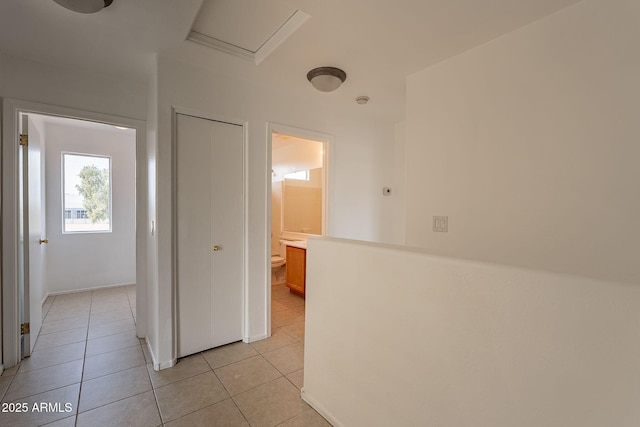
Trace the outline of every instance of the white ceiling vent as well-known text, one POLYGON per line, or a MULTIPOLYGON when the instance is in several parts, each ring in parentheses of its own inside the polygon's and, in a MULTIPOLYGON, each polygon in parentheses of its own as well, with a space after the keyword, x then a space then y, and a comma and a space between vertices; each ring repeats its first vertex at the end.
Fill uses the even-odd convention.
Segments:
POLYGON ((205 0, 187 39, 230 54, 253 61, 258 65, 309 19, 310 15, 298 9, 293 8, 280 0, 265 2, 261 0, 205 0))

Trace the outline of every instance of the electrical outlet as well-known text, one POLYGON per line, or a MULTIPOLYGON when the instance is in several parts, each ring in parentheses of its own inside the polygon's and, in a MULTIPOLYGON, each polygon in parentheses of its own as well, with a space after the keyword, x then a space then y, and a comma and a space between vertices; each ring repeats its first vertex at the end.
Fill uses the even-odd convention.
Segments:
POLYGON ((433 216, 433 231, 436 232, 448 232, 448 216, 433 216))
POLYGON ((390 187, 383 187, 383 195, 385 196, 390 196, 392 191, 390 187))

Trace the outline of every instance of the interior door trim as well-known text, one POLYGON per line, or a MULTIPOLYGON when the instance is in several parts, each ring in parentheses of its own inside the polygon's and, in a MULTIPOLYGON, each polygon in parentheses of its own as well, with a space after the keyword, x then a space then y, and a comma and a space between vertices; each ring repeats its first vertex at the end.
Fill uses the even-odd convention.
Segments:
MULTIPOLYGON (((17 202, 19 195, 18 182, 18 122, 20 113, 48 115, 112 124, 136 129, 136 283, 147 285, 146 271, 147 253, 146 247, 147 199, 148 191, 146 161, 146 122, 137 119, 87 111, 62 106, 45 104, 4 97, 3 104, 2 155, 2 330, 2 365, 5 369, 16 365, 19 361, 20 342, 18 310, 18 266, 17 251, 19 246, 18 237, 18 217, 17 202)), ((139 286, 137 293, 137 336, 146 337, 146 286, 139 286)))
MULTIPOLYGON (((334 138, 332 135, 274 122, 267 122, 267 163, 271 169, 272 161, 272 137, 274 132, 297 137, 317 141, 323 143, 323 183, 322 206, 322 236, 330 235, 329 226, 329 204, 330 206, 329 194, 332 159, 331 157, 334 138)), ((272 180, 268 178, 266 191, 269 196, 267 198, 267 223, 265 245, 266 261, 265 265, 266 269, 265 273, 267 278, 266 307, 267 318, 265 323, 267 334, 265 338, 271 336, 271 250, 271 238, 272 230, 271 226, 272 212, 272 180)), ((293 233, 289 232, 289 234, 299 234, 302 238, 306 237, 303 233, 293 233)))

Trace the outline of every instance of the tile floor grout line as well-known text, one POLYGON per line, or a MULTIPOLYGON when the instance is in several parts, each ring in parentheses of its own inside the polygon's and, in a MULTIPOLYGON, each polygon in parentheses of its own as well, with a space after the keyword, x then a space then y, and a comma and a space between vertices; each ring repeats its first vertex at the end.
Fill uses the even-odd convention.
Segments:
POLYGON ((230 398, 234 405, 242 416, 249 426, 251 426, 251 424, 248 419, 247 417, 238 405, 236 401, 234 400, 232 396, 230 398))
MULTIPOLYGON (((69 327, 71 328, 67 328, 56 331, 48 332, 40 333, 41 336, 54 334, 55 333, 65 332, 77 329, 81 329, 84 327, 69 327)), ((88 317, 87 319, 87 323, 86 327, 88 327, 88 317)), ((43 326, 45 323, 46 322, 43 322, 43 326)))
MULTIPOLYGON (((299 396, 300 388, 286 375, 291 375, 302 371, 305 367, 286 374, 275 366, 265 355, 282 350, 290 346, 300 345, 304 346, 304 330, 299 329, 299 326, 293 327, 289 327, 305 321, 304 302, 291 308, 287 307, 296 303, 286 295, 281 299, 286 300, 287 309, 283 310, 284 316, 299 320, 296 321, 286 322, 278 328, 274 327, 272 331, 277 329, 281 336, 274 343, 284 340, 287 344, 271 348, 264 346, 263 351, 259 351, 252 343, 248 343, 253 354, 247 357, 242 357, 238 360, 213 368, 212 363, 216 361, 215 357, 211 358, 211 363, 203 354, 214 349, 208 349, 197 354, 205 360, 207 369, 203 372, 192 374, 188 376, 163 385, 156 387, 151 379, 152 373, 149 369, 149 364, 144 353, 145 340, 137 338, 137 342, 143 354, 144 360, 143 364, 135 366, 131 366, 114 372, 110 372, 90 379, 86 379, 85 372, 87 358, 91 358, 133 348, 135 346, 131 346, 96 354, 88 357, 89 341, 94 340, 105 339, 107 343, 110 337, 131 333, 134 331, 120 331, 93 338, 89 338, 92 327, 91 322, 92 317, 98 314, 121 311, 123 312, 128 311, 133 316, 134 308, 132 305, 133 299, 129 294, 125 286, 117 294, 121 295, 123 291, 127 297, 126 301, 123 305, 128 304, 129 310, 119 310, 119 307, 114 305, 114 310, 100 311, 95 311, 99 305, 98 300, 103 296, 94 291, 90 292, 91 298, 84 304, 89 303, 89 309, 87 321, 87 329, 84 341, 84 352, 82 360, 82 372, 79 386, 77 408, 74 417, 75 425, 78 425, 79 415, 81 414, 79 405, 81 401, 83 389, 85 382, 92 381, 129 370, 138 369, 142 366, 147 370, 147 377, 151 387, 150 390, 144 391, 106 403, 100 405, 82 412, 83 414, 87 412, 121 402, 127 399, 142 395, 148 391, 152 391, 154 398, 156 410, 160 418, 159 425, 163 426, 171 421, 164 422, 160 409, 157 392, 160 388, 204 374, 211 371, 227 394, 227 398, 182 415, 177 420, 224 402, 229 398, 233 403, 233 407, 242 417, 245 422, 250 425, 247 415, 242 410, 236 400, 236 398, 274 381, 279 381, 283 376, 287 382, 280 383, 292 386, 299 396), (278 377, 261 384, 255 385, 247 390, 245 390, 235 396, 231 395, 230 391, 215 371, 250 359, 259 357, 268 363, 264 366, 270 366, 278 376, 278 377), (288 326, 291 332, 285 330, 288 326)), ((92 326, 107 325, 120 321, 123 328, 129 327, 129 319, 116 319, 101 323, 92 326)), ((304 410, 284 420, 277 420, 279 426, 306 412, 307 411, 304 410)), ((61 346, 50 347, 49 349, 55 349, 63 346, 77 344, 83 341, 79 341, 74 343, 68 343, 61 346)), ((55 307, 56 298, 54 297, 47 312, 55 307)), ((11 379, 7 391, 18 373, 17 370, 11 379)), ((231 404, 225 403, 225 407, 231 410, 231 404)), ((75 361, 66 361, 58 364, 70 363, 75 361)), ((48 367, 47 366, 33 370, 37 371, 48 367)), ((238 354, 243 354, 248 350, 246 349, 238 354)), ((222 361, 230 357, 222 357, 222 361)), ((136 323, 136 318, 133 317, 133 322, 136 323)), ((109 325, 104 328, 109 331, 109 325)), ((299 380, 299 375, 296 375, 296 380, 299 380)), ((84 392, 90 391, 88 387, 84 392)), ((61 319, 55 319, 50 322, 56 321, 61 319)), ((105 347, 111 349, 107 344, 105 347)), ((74 386, 78 383, 70 384, 74 386)), ((77 358, 75 362, 80 361, 77 358)), ((120 367, 116 364, 114 367, 120 367)), ((232 358, 237 357, 235 354, 232 358)), ((153 411, 150 406, 149 410, 153 411)), ((103 317, 110 316, 108 314, 103 317)))
MULTIPOLYGON (((42 370, 47 369, 53 368, 58 366, 71 363, 76 362, 83 360, 83 357, 79 357, 75 359, 62 362, 47 366, 45 366, 27 371, 23 372, 17 371, 15 375, 13 376, 35 373, 42 370)), ((21 368, 22 362, 21 360, 20 364, 21 368)), ((77 343, 72 343, 75 344, 79 344, 77 343)))
MULTIPOLYGON (((64 388, 70 386, 81 383, 82 379, 82 374, 79 382, 66 385, 26 396, 19 397, 16 399, 24 399, 64 388)), ((37 373, 37 371, 57 366, 68 363, 76 362, 81 359, 74 359, 74 360, 62 362, 54 365, 48 366, 27 371, 22 374, 31 373, 37 373)), ((22 360, 18 362, 18 368, 12 378, 9 385, 5 391, 2 398, 3 402, 8 392, 10 387, 13 383, 18 374, 20 374, 20 369, 22 364, 22 360)), ((54 346, 43 350, 60 347, 61 346, 54 346)), ((36 345, 40 336, 40 332, 36 340, 36 345)), ((46 320, 44 315, 43 320, 43 325, 46 320)), ((31 352, 30 357, 36 350, 31 352)), ((82 371, 84 368, 84 358, 83 361, 83 366, 82 371)), ((78 342, 68 343, 69 344, 74 344, 78 342)), ((85 345, 85 352, 86 350, 86 343, 85 345)), ((55 296, 54 299, 55 302, 55 296)), ((52 303, 53 306, 53 300, 52 303)), ((35 350, 35 344, 34 347, 35 350)))
POLYGON ((118 373, 124 371, 142 366, 146 365, 145 364, 141 364, 139 365, 138 365, 130 367, 116 371, 107 373, 105 374, 90 378, 89 378, 84 381, 90 381, 105 377, 106 376, 118 373))
MULTIPOLYGON (((162 388, 166 386, 171 385, 184 380, 195 377, 204 373, 206 373, 206 371, 200 372, 193 374, 187 376, 179 379, 156 387, 150 377, 153 390, 157 389, 162 388)), ((203 353, 208 350, 204 351, 187 356, 186 356, 181 359, 193 357, 199 355, 203 358, 205 362, 211 371, 213 370, 205 357, 204 359, 203 353)), ((146 362, 146 356, 144 356, 144 349, 143 352, 143 357, 145 357, 145 364, 146 366, 154 364, 152 362, 146 362)), ((179 358, 174 367, 181 363, 179 358)), ((148 373, 150 371, 147 369, 148 373)), ((160 372, 162 371, 157 371, 160 372)))
POLYGON ((1 399, 0 397, 0 402, 4 402, 5 397, 14 380, 17 373, 17 371, 12 376, 8 376, 5 378, 11 378, 7 387, 3 393, 1 399))
POLYGON ((88 323, 87 328, 87 336, 85 340, 85 345, 82 370, 80 385, 79 389, 76 409, 74 426, 77 426, 80 409, 80 402, 82 394, 82 387, 84 382, 84 378, 86 362, 86 356, 88 344, 89 327, 91 315, 91 309, 93 302, 93 290, 90 295, 89 302, 89 318, 87 322, 88 323))
MULTIPOLYGON (((82 414, 101 408, 114 404, 121 401, 147 393, 153 390, 146 390, 135 394, 112 401, 108 402, 92 408, 82 411, 82 414)), ((80 412, 78 412, 77 415, 80 415, 80 412)))
POLYGON ((308 411, 308 409, 306 409, 301 412, 279 423, 274 426, 275 427, 276 427, 280 426, 289 421, 308 411))
POLYGON ((108 354, 132 348, 137 346, 139 344, 134 344, 136 345, 129 345, 126 347, 124 347, 107 351, 100 353, 95 354, 86 356, 85 358, 91 358, 108 354))
MULTIPOLYGON (((129 292, 126 291, 126 288, 125 290, 125 294, 127 298, 127 300, 129 304, 129 308, 131 312, 133 318, 135 319, 137 317, 134 314, 134 312, 131 306, 131 299, 129 297, 129 292)), ((137 299, 137 295, 136 293, 136 297, 137 299)))
MULTIPOLYGON (((142 392, 129 396, 112 401, 87 410, 81 413, 84 413, 116 403, 148 392, 153 390, 153 386, 150 377, 149 378, 149 382, 151 386, 151 390, 142 391, 142 392)), ((131 367, 107 374, 93 378, 87 379, 86 382, 92 381, 101 378, 128 370, 137 368, 144 365, 139 365, 137 366, 131 367)), ((80 414, 79 402, 76 415, 76 426, 77 424, 77 420, 80 414)), ((82 383, 85 383, 84 376, 84 371, 82 383)), ((102 354, 112 353, 110 352, 97 354, 99 355, 102 354)), ((138 341, 138 345, 142 346, 142 344, 138 341)), ((160 414, 159 407, 157 412, 160 414)), ((149 376, 148 370, 147 371, 147 376, 149 376)), ((135 346, 125 347, 130 348, 135 346)), ((81 392, 78 399, 80 399, 81 392)), ((157 398, 156 400, 156 407, 157 405, 157 398)), ((154 394, 154 400, 155 398, 155 392, 154 394)), ((145 369, 146 371, 146 364, 145 369)), ((144 352, 143 355, 144 358, 144 352)))
POLYGON ((55 349, 61 347, 68 346, 66 345, 76 344, 87 340, 77 340, 79 341, 74 341, 50 347, 46 347, 41 349, 35 350, 34 349, 34 353, 36 351, 50 350, 55 349))
MULTIPOLYGON (((225 390, 231 399, 233 396, 230 391, 219 376, 218 375, 212 367, 211 370, 212 372, 216 378, 220 383, 225 390)), ((248 359, 244 359, 242 360, 246 360, 248 359)), ((219 369, 218 367, 217 369, 219 369)))
POLYGON ((160 417, 161 424, 163 427, 165 423, 159 405, 156 389, 153 385, 149 371, 147 368, 147 372, 152 389, 151 390, 153 394, 155 403, 156 403, 156 408, 158 412, 159 417, 160 417))
POLYGON ((55 387, 55 388, 49 390, 43 391, 26 396, 22 396, 12 400, 13 401, 17 400, 26 399, 43 394, 58 390, 60 390, 64 388, 80 384, 80 382, 75 382, 73 383, 64 385, 64 386, 55 387))

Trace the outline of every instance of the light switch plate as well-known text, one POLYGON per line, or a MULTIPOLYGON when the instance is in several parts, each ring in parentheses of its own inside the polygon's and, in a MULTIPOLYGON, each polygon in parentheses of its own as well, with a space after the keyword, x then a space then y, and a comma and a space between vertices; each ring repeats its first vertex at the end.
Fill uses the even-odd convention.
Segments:
POLYGON ((436 232, 448 232, 448 216, 433 216, 433 231, 436 232))

